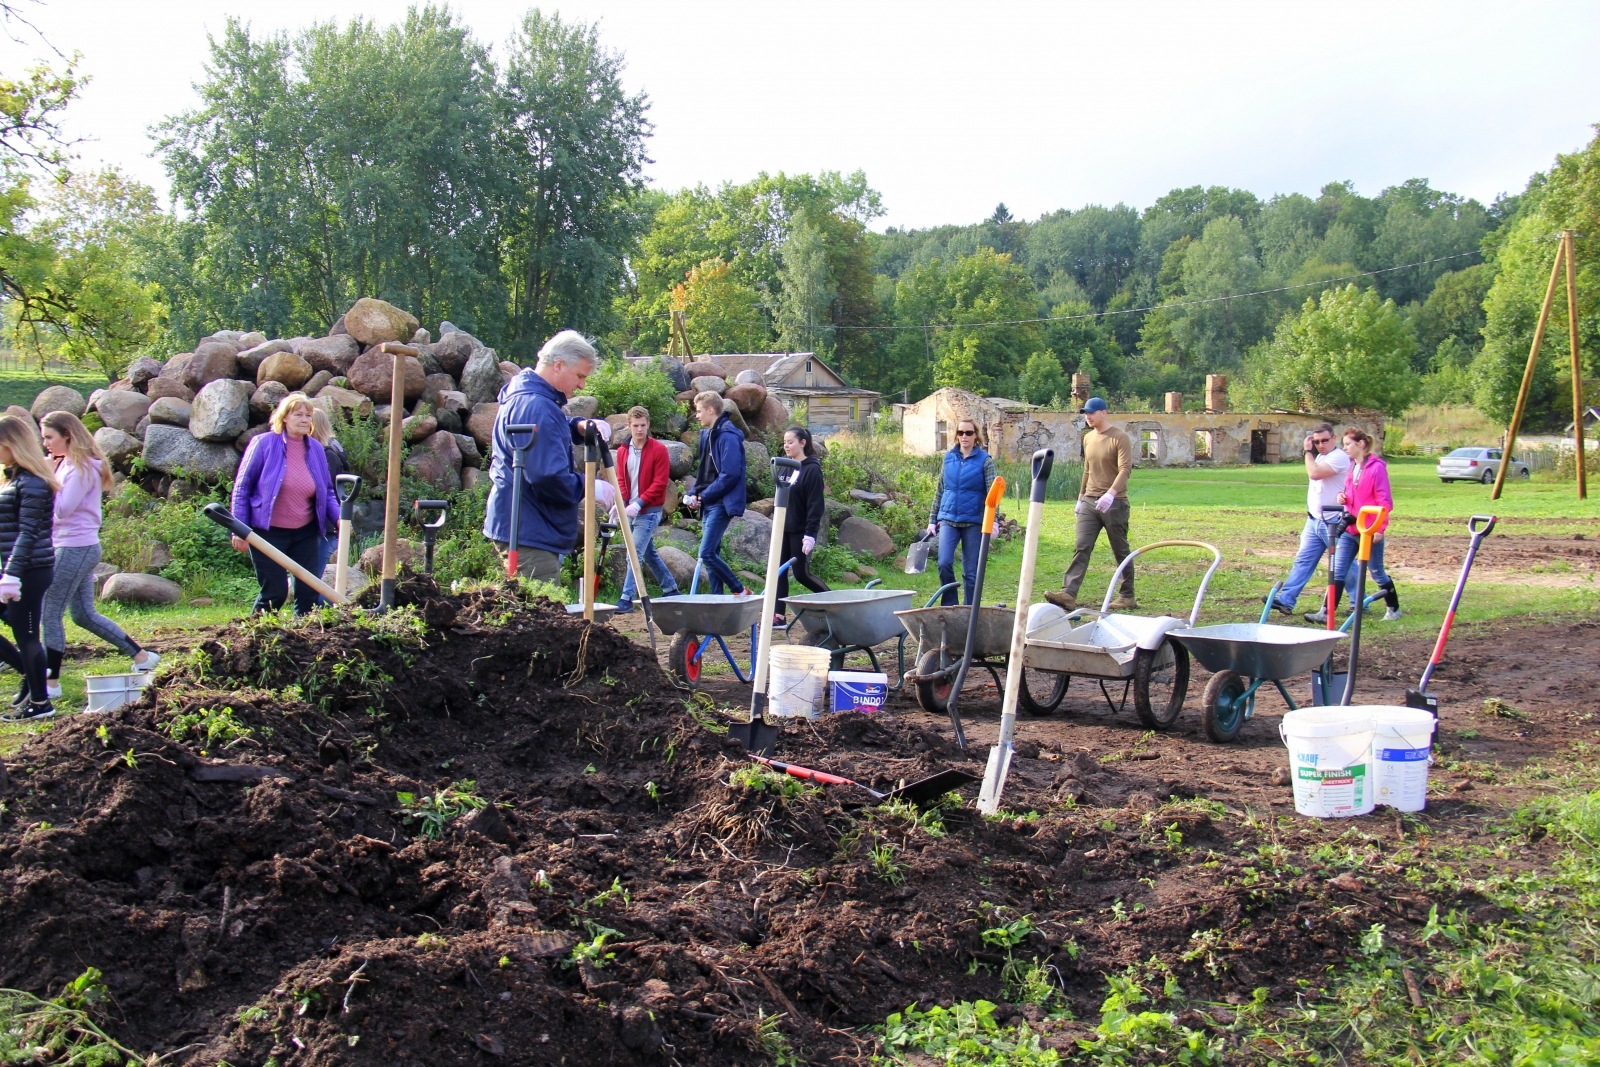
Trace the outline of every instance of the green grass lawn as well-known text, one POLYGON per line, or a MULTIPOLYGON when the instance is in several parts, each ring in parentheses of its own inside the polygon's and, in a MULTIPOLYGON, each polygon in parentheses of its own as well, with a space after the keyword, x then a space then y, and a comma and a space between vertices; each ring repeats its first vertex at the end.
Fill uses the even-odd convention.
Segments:
POLYGON ((0 409, 13 404, 28 409, 39 392, 52 385, 66 385, 76 390, 86 397, 95 389, 105 387, 109 382, 99 373, 77 373, 65 374, 53 372, 42 374, 35 370, 0 370, 0 409))

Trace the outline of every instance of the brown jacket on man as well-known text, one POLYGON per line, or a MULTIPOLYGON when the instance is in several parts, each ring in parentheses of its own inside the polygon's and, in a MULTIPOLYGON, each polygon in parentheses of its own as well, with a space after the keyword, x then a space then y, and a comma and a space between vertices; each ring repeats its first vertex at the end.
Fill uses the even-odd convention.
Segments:
POLYGON ((1108 424, 1104 430, 1090 430, 1083 439, 1083 471, 1079 498, 1092 504, 1109 490, 1113 492, 1117 500, 1126 500, 1129 478, 1133 464, 1133 449, 1131 440, 1124 430, 1108 424))

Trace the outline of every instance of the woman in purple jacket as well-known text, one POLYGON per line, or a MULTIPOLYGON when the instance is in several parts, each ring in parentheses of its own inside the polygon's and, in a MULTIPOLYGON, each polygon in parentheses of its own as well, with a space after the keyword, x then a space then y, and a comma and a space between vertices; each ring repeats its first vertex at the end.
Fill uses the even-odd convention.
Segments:
MULTIPOLYGON (((304 393, 291 393, 279 403, 270 418, 271 432, 259 435, 250 442, 235 478, 232 500, 232 513, 250 525, 258 534, 307 570, 315 572, 319 559, 319 539, 338 526, 338 506, 323 446, 312 436, 314 407, 304 393)), ((278 610, 288 598, 287 571, 236 536, 231 539, 235 550, 250 552, 260 588, 253 611, 278 610)), ((295 582, 295 614, 306 614, 314 608, 318 593, 303 583, 295 582)))

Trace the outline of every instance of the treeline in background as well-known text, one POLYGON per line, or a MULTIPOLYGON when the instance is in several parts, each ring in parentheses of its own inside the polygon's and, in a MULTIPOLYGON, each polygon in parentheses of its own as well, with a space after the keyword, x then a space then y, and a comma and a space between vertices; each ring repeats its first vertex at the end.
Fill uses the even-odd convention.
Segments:
MULTIPOLYGON (((196 106, 151 131, 170 179, 171 203, 117 170, 75 172, 55 133, 79 74, 42 68, 10 81, 0 220, 0 279, 13 346, 117 375, 137 353, 179 351, 216 328, 259 329, 270 337, 322 332, 360 295, 383 297, 431 324, 447 319, 524 362, 554 330, 571 326, 596 337, 608 352, 664 350, 672 311, 683 311, 695 351, 816 350, 853 382, 912 400, 948 384, 1048 405, 1069 395, 1069 375, 1082 370, 1122 408, 1156 407, 1167 390, 1197 395, 1206 373, 1229 373, 1236 406, 1319 409, 1366 406, 1397 414, 1416 402, 1469 403, 1501 422, 1514 398, 1559 230, 1579 232, 1580 292, 1592 295, 1600 220, 1600 140, 1486 206, 1414 179, 1367 197, 1347 182, 1272 197, 1218 186, 1175 189, 1147 207, 1091 205, 1018 220, 1002 205, 980 223, 875 232, 883 202, 864 174, 766 175, 717 187, 663 191, 647 186, 648 100, 622 87, 623 61, 589 25, 530 10, 508 42, 493 51, 446 9, 422 6, 392 27, 361 20, 263 36, 232 20, 214 41, 196 106)), ((1571 417, 1565 327, 1553 322, 1531 399, 1533 426, 1571 417)), ((1579 309, 1588 373, 1597 372, 1595 299, 1585 295, 1579 309)))

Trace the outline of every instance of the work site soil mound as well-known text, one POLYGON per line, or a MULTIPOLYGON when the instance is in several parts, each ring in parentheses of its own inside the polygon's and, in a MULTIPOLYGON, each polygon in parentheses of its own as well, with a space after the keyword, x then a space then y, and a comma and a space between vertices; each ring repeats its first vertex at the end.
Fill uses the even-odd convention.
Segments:
MULTIPOLYGON (((109 993, 96 1016, 122 1043, 187 1064, 742 1064, 783 1060, 864 1062, 875 1050, 870 1028, 909 1004, 998 999, 1000 1019, 1025 1016, 1059 1049, 1088 1033, 1112 974, 1170 975, 1196 998, 1292 1006, 1374 921, 1402 940, 1434 904, 1472 909, 1473 900, 1427 900, 1382 858, 1401 820, 1286 825, 1180 787, 1138 752, 1022 742, 1004 817, 985 820, 957 798, 923 809, 873 799, 857 787, 815 788, 752 766, 708 699, 676 691, 644 646, 502 588, 449 596, 422 578, 401 585, 402 610, 383 615, 325 611, 295 622, 250 620, 212 635, 132 706, 62 722, 21 749, 0 777, 0 984, 51 996, 90 966, 103 972, 109 993), (1366 859, 1362 879, 1338 873, 1323 845, 1366 859), (1047 1018, 1041 1000, 1071 1009, 1047 1018)), ((963 756, 938 725, 889 712, 786 724, 778 754, 885 790, 954 765, 981 775, 980 751, 963 756)), ((1224 1029, 1226 1011, 1190 1014, 1189 1025, 1224 1029)))

